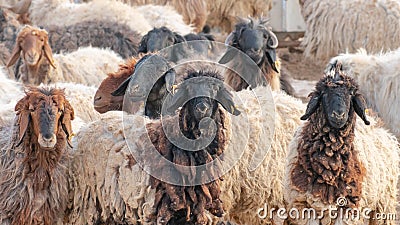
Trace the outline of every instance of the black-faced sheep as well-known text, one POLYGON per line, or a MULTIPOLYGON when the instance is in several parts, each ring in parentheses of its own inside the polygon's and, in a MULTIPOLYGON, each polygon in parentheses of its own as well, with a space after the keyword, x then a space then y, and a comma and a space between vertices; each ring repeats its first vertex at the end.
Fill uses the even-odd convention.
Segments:
POLYGON ((74 118, 74 110, 66 99, 62 90, 42 88, 30 88, 24 97, 15 105, 16 117, 12 130, 12 134, 7 134, 10 142, 2 148, 1 158, 0 189, 0 220, 3 224, 34 225, 42 224, 49 225, 61 223, 68 203, 68 167, 71 154, 70 141, 72 135, 71 122, 74 118))
MULTIPOLYGON (((175 70, 171 68, 168 62, 161 56, 154 54, 149 54, 144 56, 136 63, 133 74, 120 84, 118 88, 111 93, 114 97, 119 97, 124 96, 124 103, 123 110, 131 113, 140 110, 133 105, 139 102, 144 102, 145 105, 144 110, 144 114, 150 118, 155 119, 160 117, 161 113, 162 104, 167 94, 173 92, 173 85, 175 82, 176 75, 175 70)), ((112 100, 116 98, 111 98, 112 100)))
POLYGON ((329 71, 336 66, 339 61, 342 66, 342 70, 355 79, 360 84, 359 87, 360 92, 365 96, 367 103, 382 119, 385 123, 385 126, 400 139, 400 121, 399 117, 400 113, 400 107, 399 103, 400 93, 400 48, 396 50, 384 53, 376 54, 368 54, 365 50, 361 49, 355 54, 346 53, 332 58, 327 66, 326 71, 329 71))
POLYGON ((53 83, 62 81, 80 83, 90 85, 98 85, 107 73, 114 70, 123 59, 110 50, 89 47, 81 48, 74 52, 66 54, 56 54, 53 58, 52 50, 48 42, 48 34, 45 30, 27 25, 22 28, 18 34, 16 43, 9 59, 7 66, 13 66, 21 56, 23 63, 19 69, 17 76, 24 83, 38 85, 41 83, 53 83))
MULTIPOLYGON (((257 20, 250 18, 248 20, 242 19, 242 21, 237 24, 234 31, 227 37, 226 44, 233 47, 229 48, 220 60, 219 63, 224 64, 230 63, 235 70, 241 72, 242 75, 251 76, 246 80, 255 80, 255 86, 267 84, 260 84, 262 78, 257 75, 247 71, 240 67, 245 67, 248 63, 243 61, 243 57, 235 58, 238 57, 238 49, 248 56, 255 62, 262 72, 259 76, 265 76, 267 82, 271 87, 272 90, 285 90, 288 94, 293 95, 293 89, 288 80, 287 74, 280 74, 280 62, 276 55, 276 49, 278 45, 278 39, 268 26, 268 20, 261 18, 257 20)), ((239 91, 248 87, 249 85, 243 78, 237 75, 234 71, 229 69, 226 73, 225 77, 226 81, 234 90, 239 91)))
MULTIPOLYGON (((224 152, 229 141, 229 120, 226 110, 235 115, 241 113, 235 108, 230 94, 223 86, 223 81, 216 82, 214 77, 219 77, 214 72, 194 72, 189 74, 187 81, 189 85, 181 86, 172 98, 167 98, 168 113, 174 112, 179 106, 185 102, 189 92, 199 97, 194 98, 182 106, 179 115, 164 117, 163 121, 148 120, 137 115, 126 115, 129 133, 126 137, 129 142, 135 139, 133 151, 139 150, 138 154, 146 153, 133 159, 132 155, 127 155, 122 160, 128 159, 129 163, 119 169, 126 170, 121 177, 134 175, 127 171, 137 170, 138 165, 135 161, 140 161, 143 156, 149 154, 143 160, 151 160, 151 169, 153 177, 145 179, 141 171, 135 175, 142 184, 138 185, 127 185, 127 189, 114 186, 113 181, 107 181, 115 170, 100 174, 97 166, 93 166, 94 159, 88 151, 82 159, 76 159, 77 186, 75 195, 77 199, 71 221, 108 221, 117 220, 132 224, 138 221, 145 223, 171 224, 196 222, 200 224, 206 224, 209 220, 206 211, 221 217, 223 211, 222 204, 219 198, 221 191, 219 187, 218 164, 214 166, 214 170, 196 169, 191 175, 178 172, 180 167, 192 164, 200 166, 211 161, 224 152), (198 124, 205 117, 212 119, 216 126, 216 136, 212 136, 210 144, 193 152, 184 150, 169 141, 166 134, 178 134, 180 130, 185 137, 193 141, 201 136, 209 135, 208 131, 213 130, 198 124), (153 152, 144 149, 151 149, 151 145, 165 158, 176 165, 169 167, 162 162, 154 164, 153 152), (129 186, 140 191, 133 191, 142 196, 134 196, 126 202, 123 192, 128 191, 129 186), (170 178, 177 172, 182 186, 169 184, 164 180, 170 178), (93 209, 92 200, 98 199, 101 210, 93 209), (105 192, 96 190, 101 182, 106 182, 105 192), (113 192, 119 196, 111 202, 107 200, 109 195, 114 196, 113 192), (195 183, 191 178, 205 182, 195 183), (140 188, 149 189, 150 193, 146 191, 142 192, 140 188), (145 123, 145 127, 139 124, 140 120, 145 123), (137 199, 139 208, 134 206, 137 199), (85 178, 92 173, 90 180, 85 178), (147 196, 145 201, 141 200, 143 196, 147 196), (85 201, 79 201, 81 195, 85 201), (160 173, 165 176, 160 180, 160 173), (149 135, 146 139, 143 135, 149 135), (88 194, 92 197, 86 198, 88 194), (122 212, 123 207, 127 209, 122 212)), ((89 127, 109 123, 105 121, 97 121, 81 131, 77 137, 77 152, 84 151, 87 134, 100 131, 89 127)), ((124 150, 111 150, 108 154, 99 148, 100 152, 94 158, 102 158, 109 154, 116 157, 114 162, 121 163, 121 158, 113 154, 128 153, 124 150)), ((128 178, 126 182, 135 183, 135 181, 128 178)), ((127 147, 125 140, 121 148, 127 147)), ((109 113, 104 117, 107 121, 107 116, 113 115, 109 113)), ((106 133, 115 132, 109 129, 106 133)), ((119 141, 120 137, 114 137, 119 141)))
MULTIPOLYGON (((397 193, 397 181, 400 173, 399 166, 399 156, 400 150, 395 137, 380 127, 371 119, 372 123, 370 127, 364 126, 371 124, 365 113, 366 105, 363 96, 359 93, 358 86, 355 81, 340 70, 340 63, 334 69, 317 83, 315 91, 310 94, 310 100, 305 113, 300 119, 309 120, 299 127, 289 147, 285 180, 285 197, 290 207, 296 208, 300 211, 310 207, 321 211, 322 215, 317 218, 303 218, 303 220, 292 220, 297 224, 313 223, 318 224, 340 224, 344 223, 365 224, 366 216, 353 221, 344 215, 336 218, 328 216, 328 208, 336 207, 344 210, 356 208, 360 209, 369 208, 369 216, 373 222, 375 213, 394 213, 397 203, 396 199, 397 193), (357 114, 365 124, 356 121, 357 114)), ((395 222, 388 220, 382 222, 386 223, 395 222)))
POLYGON ((399 47, 400 39, 400 2, 396 0, 366 0, 361 3, 357 0, 341 0, 337 1, 323 0, 318 1, 310 0, 301 0, 300 2, 306 26, 305 34, 301 44, 304 48, 304 55, 312 60, 324 62, 330 58, 346 51, 353 52, 360 48, 364 48, 371 53, 378 53, 382 51, 388 51, 399 47))

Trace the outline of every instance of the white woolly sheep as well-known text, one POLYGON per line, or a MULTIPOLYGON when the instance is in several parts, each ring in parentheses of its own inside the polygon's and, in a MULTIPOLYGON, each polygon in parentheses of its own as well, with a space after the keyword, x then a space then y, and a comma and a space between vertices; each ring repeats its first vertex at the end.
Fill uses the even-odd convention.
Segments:
POLYGON ((183 22, 182 16, 175 11, 172 7, 154 6, 145 6, 140 9, 130 6, 121 2, 105 0, 98 0, 79 4, 71 3, 70 0, 23 0, 15 4, 7 3, 3 3, 4 6, 9 8, 18 14, 29 12, 29 17, 34 25, 47 27, 51 25, 64 26, 68 26, 90 20, 101 21, 108 21, 127 25, 131 29, 142 35, 149 31, 155 26, 165 26, 169 27, 175 31, 184 34, 192 32, 193 28, 183 22), (173 20, 162 18, 164 15, 168 18, 173 18, 173 20))
POLYGON ((400 63, 400 48, 397 50, 374 55, 368 54, 364 49, 360 49, 356 54, 342 54, 331 59, 326 70, 327 72, 339 62, 342 64, 342 70, 355 79, 359 84, 360 92, 365 96, 367 103, 382 119, 385 123, 385 126, 400 139, 400 121, 399 117, 400 113, 400 63))
POLYGON ((295 224, 320 224, 324 225, 337 224, 387 224, 396 223, 388 218, 378 221, 376 215, 384 215, 394 214, 397 206, 397 183, 400 172, 399 164, 400 148, 396 138, 371 118, 367 118, 365 114, 365 101, 360 93, 354 80, 341 72, 339 63, 332 74, 327 75, 317 83, 315 91, 311 93, 306 112, 300 119, 309 120, 300 126, 289 146, 285 177, 285 198, 289 209, 295 208, 301 213, 305 209, 314 209, 318 214, 318 218, 314 217, 297 218, 291 221, 295 224), (332 217, 332 212, 327 209, 337 208, 338 217, 332 217), (358 214, 350 214, 349 210, 360 209, 358 214), (357 115, 363 120, 356 122, 357 115), (368 214, 362 213, 367 208, 368 214), (370 220, 364 216, 370 216, 370 220))
POLYGON ((206 23, 212 27, 219 27, 223 31, 227 33, 232 31, 237 21, 237 17, 243 17, 243 18, 248 16, 253 17, 257 17, 265 15, 268 15, 269 10, 272 8, 272 0, 217 0, 215 1, 207 0, 207 4, 209 13, 206 23))
POLYGON ((196 32, 201 32, 206 22, 208 14, 207 4, 206 0, 116 0, 132 5, 147 5, 151 4, 158 5, 169 5, 175 8, 176 11, 183 16, 184 22, 187 24, 193 24, 196 28, 196 32))
MULTIPOLYGON (((293 136, 295 128, 299 126, 302 113, 305 105, 298 100, 279 92, 273 92, 273 99, 265 96, 270 89, 266 87, 258 87, 253 90, 241 90, 234 98, 235 102, 243 101, 243 106, 237 106, 242 115, 231 117, 231 136, 229 145, 225 152, 228 161, 225 165, 240 157, 243 150, 243 155, 237 164, 225 175, 220 183, 221 187, 220 198, 226 213, 223 219, 233 221, 242 224, 263 224, 267 221, 257 217, 257 210, 266 203, 271 207, 285 207, 283 196, 283 186, 284 166, 287 146, 293 136), (252 171, 253 156, 263 159, 260 166, 252 171), (272 141, 272 146, 264 159, 262 154, 266 151, 272 141), (275 134, 271 125, 272 120, 275 125, 275 134)), ((92 123, 85 127, 77 134, 76 145, 79 157, 75 161, 74 175, 75 179, 75 197, 72 214, 69 222, 74 223, 104 221, 111 218, 115 221, 123 221, 128 224, 134 224, 138 222, 144 224, 148 223, 147 218, 151 214, 155 196, 155 191, 149 187, 150 176, 139 167, 132 155, 131 151, 140 151, 141 146, 136 140, 143 140, 147 132, 144 124, 152 122, 142 116, 130 115, 120 112, 108 112, 102 116, 101 120, 92 123), (127 139, 132 144, 128 147, 126 143, 127 139)), ((219 220, 210 216, 210 220, 219 220)))
POLYGON ((49 45, 47 31, 27 25, 21 29, 18 35, 16 44, 14 48, 7 66, 13 65, 21 56, 23 63, 19 70, 19 78, 24 83, 38 85, 41 83, 45 84, 59 82, 72 82, 90 85, 99 85, 102 80, 106 77, 107 73, 116 70, 119 64, 123 59, 111 50, 88 47, 81 48, 76 51, 66 54, 58 54, 52 55, 52 51, 49 45))
POLYGON ((305 19, 306 27, 305 35, 301 45, 305 47, 304 54, 305 56, 315 60, 326 60, 334 56, 347 50, 353 52, 360 48, 364 48, 369 52, 377 53, 383 50, 388 50, 397 48, 400 44, 400 2, 396 0, 339 0, 337 1, 323 0, 316 1, 312 0, 302 0, 302 14, 305 19))

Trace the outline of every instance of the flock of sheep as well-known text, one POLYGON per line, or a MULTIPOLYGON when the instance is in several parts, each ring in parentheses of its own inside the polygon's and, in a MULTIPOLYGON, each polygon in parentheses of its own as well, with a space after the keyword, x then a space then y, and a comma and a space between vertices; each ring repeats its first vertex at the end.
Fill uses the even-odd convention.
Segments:
POLYGON ((280 224, 397 224, 392 218, 377 220, 373 216, 395 214, 398 206, 398 180, 400 173, 400 101, 400 2, 393 0, 349 0, 327 1, 299 0, 307 28, 302 44, 305 58, 327 65, 320 79, 311 90, 306 104, 301 101, 291 82, 291 75, 281 65, 277 54, 278 40, 263 15, 267 15, 273 3, 267 0, 236 1, 178 0, 0 0, 0 224, 20 225, 53 224, 280 224), (316 218, 284 218, 275 214, 260 218, 258 210, 265 209, 314 209, 323 214, 316 218), (331 207, 369 209, 371 218, 331 217, 326 209, 331 207), (210 139, 209 145, 190 152, 169 137, 182 134, 190 147, 201 145, 199 140, 210 139), (338 199, 346 199, 346 204, 339 204, 338 199), (223 38, 224 44, 214 41, 223 38))

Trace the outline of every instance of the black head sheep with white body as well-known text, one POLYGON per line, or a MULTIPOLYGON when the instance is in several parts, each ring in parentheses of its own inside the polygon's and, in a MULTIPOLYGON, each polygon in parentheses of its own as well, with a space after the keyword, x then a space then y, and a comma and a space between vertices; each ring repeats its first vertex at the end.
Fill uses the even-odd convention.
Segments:
POLYGON ((287 74, 280 74, 280 62, 276 55, 276 49, 278 45, 278 39, 268 26, 268 20, 261 18, 255 21, 252 17, 247 20, 243 19, 235 25, 235 30, 229 34, 229 35, 224 43, 235 48, 229 48, 220 60, 219 63, 226 64, 233 61, 233 68, 244 76, 249 76, 246 81, 231 70, 228 70, 226 76, 226 81, 234 90, 239 91, 250 86, 253 88, 260 85, 266 85, 259 76, 249 72, 244 67, 249 63, 243 62, 243 57, 237 58, 237 49, 238 49, 247 55, 261 70, 262 75, 265 76, 266 82, 271 86, 272 90, 278 90, 282 89, 292 96, 294 90, 288 80, 287 74), (249 81, 253 81, 250 83, 246 83, 249 81))

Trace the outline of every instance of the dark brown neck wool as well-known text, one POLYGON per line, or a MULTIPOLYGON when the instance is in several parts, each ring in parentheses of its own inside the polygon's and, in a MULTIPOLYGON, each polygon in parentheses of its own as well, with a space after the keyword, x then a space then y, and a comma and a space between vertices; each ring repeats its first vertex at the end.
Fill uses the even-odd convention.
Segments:
MULTIPOLYGON (((156 194, 152 218, 157 218, 158 224, 207 224, 208 220, 206 214, 206 210, 216 216, 221 217, 223 213, 222 201, 219 198, 221 192, 220 187, 220 179, 201 185, 179 186, 169 184, 152 177, 151 182, 152 188, 156 189, 156 194)), ((163 129, 160 122, 157 126, 147 126, 149 135, 152 142, 156 149, 167 159, 175 164, 187 166, 191 166, 202 165, 210 162, 223 153, 223 151, 228 141, 227 132, 227 127, 224 126, 225 116, 221 109, 218 109, 215 114, 214 120, 217 126, 217 133, 215 139, 204 149, 194 152, 186 151, 175 146, 170 143, 164 133, 159 131, 163 129)), ((191 173, 191 177, 201 177, 205 179, 209 177, 217 177, 220 172, 221 166, 216 166, 207 170, 192 169, 191 173)), ((174 171, 165 171, 162 175, 169 176, 177 173, 181 175, 182 183, 190 185, 189 174, 180 173, 176 167, 174 171)), ((189 121, 185 121, 186 127, 181 127, 182 131, 185 135, 192 134, 189 136, 196 137, 198 134, 198 130, 194 129, 189 121)), ((162 170, 164 165, 159 165, 157 170, 162 170)), ((186 119, 180 117, 181 121, 186 119)))
POLYGON ((310 118, 303 128, 298 146, 298 158, 291 172, 291 180, 293 185, 301 192, 310 192, 313 196, 321 199, 324 204, 335 204, 338 197, 345 197, 348 201, 347 207, 357 207, 361 196, 361 185, 365 175, 365 169, 358 159, 357 154, 354 150, 354 131, 356 116, 352 106, 350 109, 348 121, 342 129, 335 129, 330 126, 326 118, 324 113, 320 107, 310 118))

